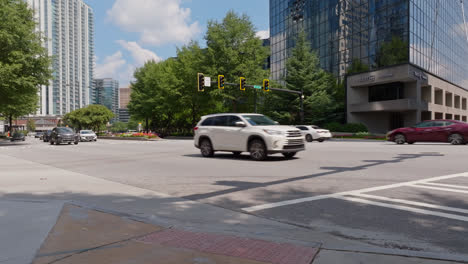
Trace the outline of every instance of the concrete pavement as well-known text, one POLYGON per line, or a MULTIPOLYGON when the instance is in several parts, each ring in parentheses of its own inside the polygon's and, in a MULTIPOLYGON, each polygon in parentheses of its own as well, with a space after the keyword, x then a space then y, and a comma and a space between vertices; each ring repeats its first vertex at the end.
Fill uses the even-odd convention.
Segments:
MULTIPOLYGON (((12 199, 20 199, 32 201, 68 201, 74 204, 112 214, 117 217, 138 221, 164 229, 171 228, 187 232, 208 233, 289 244, 312 248, 321 248, 316 260, 320 260, 324 263, 337 263, 336 259, 344 258, 348 261, 360 261, 364 263, 375 263, 375 259, 384 254, 382 260, 388 258, 390 263, 413 263, 431 258, 448 259, 466 261, 466 256, 454 255, 446 256, 442 254, 428 254, 406 250, 384 249, 354 240, 349 240, 344 237, 334 236, 324 232, 283 223, 194 201, 179 198, 166 194, 130 185, 121 180, 120 183, 57 167, 62 165, 61 159, 52 155, 48 157, 50 161, 57 161, 57 164, 48 165, 26 160, 19 157, 14 157, 0 148, 0 179, 0 196, 2 201, 8 201, 12 199), (401 257, 395 255, 424 257, 425 259, 401 257)), ((61 153, 61 148, 70 155, 66 162, 70 166, 78 168, 80 161, 75 159, 81 155, 74 146, 58 146, 57 154, 61 153)), ((33 152, 32 146, 21 145, 22 150, 15 150, 26 155, 33 152)), ((110 170, 113 165, 104 162, 100 165, 110 170)), ((130 184, 133 175, 127 175, 130 184)), ((81 253, 75 257, 83 257, 81 253)))

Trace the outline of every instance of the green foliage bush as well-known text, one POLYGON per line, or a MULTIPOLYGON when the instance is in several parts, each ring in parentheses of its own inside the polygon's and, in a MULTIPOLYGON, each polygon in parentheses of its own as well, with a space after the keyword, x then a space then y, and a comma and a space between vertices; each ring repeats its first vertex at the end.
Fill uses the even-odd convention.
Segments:
POLYGON ((364 132, 368 132, 367 128, 364 124, 360 123, 351 123, 345 124, 343 125, 337 122, 332 122, 327 124, 326 125, 325 123, 324 128, 329 130, 333 132, 344 132, 353 133, 364 132))

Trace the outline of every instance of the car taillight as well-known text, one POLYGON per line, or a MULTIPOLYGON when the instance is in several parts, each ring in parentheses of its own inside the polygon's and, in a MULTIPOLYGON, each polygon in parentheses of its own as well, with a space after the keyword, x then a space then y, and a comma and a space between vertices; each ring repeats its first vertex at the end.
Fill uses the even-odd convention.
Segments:
POLYGON ((198 130, 198 127, 194 127, 193 129, 194 131, 198 130))

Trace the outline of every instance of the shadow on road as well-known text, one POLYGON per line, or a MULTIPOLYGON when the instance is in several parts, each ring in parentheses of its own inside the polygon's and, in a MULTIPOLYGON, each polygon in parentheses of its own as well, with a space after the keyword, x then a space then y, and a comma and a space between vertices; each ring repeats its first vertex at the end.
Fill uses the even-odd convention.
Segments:
MULTIPOLYGON (((220 154, 215 154, 212 158, 216 159, 237 160, 242 160, 254 162, 258 162, 253 160, 252 160, 250 156, 247 154, 236 156, 232 154, 224 153, 220 154)), ((282 156, 271 156, 270 154, 266 160, 261 162, 271 162, 286 161, 298 159, 299 158, 295 157, 288 159, 282 156)), ((202 158, 207 159, 200 154, 187 154, 182 156, 186 157, 197 158, 202 158)))
MULTIPOLYGON (((323 167, 319 168, 326 171, 313 174, 272 181, 263 183, 253 182, 248 182, 230 181, 228 186, 233 186, 233 188, 201 194, 195 194, 183 197, 181 198, 192 200, 200 200, 218 196, 251 189, 271 186, 286 183, 319 177, 336 174, 349 171, 355 171, 364 170, 368 168, 387 164, 398 163, 413 159, 431 156, 444 156, 443 154, 435 153, 421 153, 419 154, 401 154, 389 160, 364 160, 362 165, 349 167, 323 167)), ((219 181, 214 183, 217 185, 226 185, 226 181, 219 181)))

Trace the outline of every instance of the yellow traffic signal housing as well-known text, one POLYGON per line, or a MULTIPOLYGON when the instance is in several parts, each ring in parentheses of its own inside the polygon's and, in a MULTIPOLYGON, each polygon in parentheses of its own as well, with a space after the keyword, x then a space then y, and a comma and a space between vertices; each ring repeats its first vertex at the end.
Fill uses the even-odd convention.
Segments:
POLYGON ((246 83, 245 77, 240 77, 240 89, 241 91, 245 91, 245 81, 246 83))
POLYGON ((269 85, 269 81, 268 79, 264 79, 263 82, 263 91, 269 92, 270 90, 269 85))
POLYGON ((202 73, 197 73, 198 78, 197 83, 198 90, 199 92, 203 92, 205 87, 204 80, 204 74, 202 73))
POLYGON ((220 89, 224 89, 225 83, 224 79, 224 75, 218 75, 218 88, 220 89))

